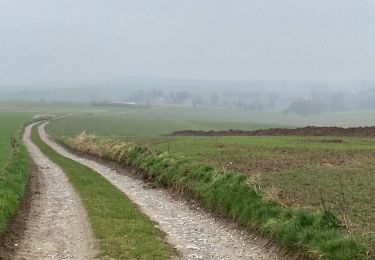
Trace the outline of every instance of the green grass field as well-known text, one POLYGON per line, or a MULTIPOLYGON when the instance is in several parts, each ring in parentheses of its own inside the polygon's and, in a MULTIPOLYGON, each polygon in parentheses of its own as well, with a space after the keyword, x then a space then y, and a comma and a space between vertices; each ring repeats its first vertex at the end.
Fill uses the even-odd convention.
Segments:
POLYGON ((13 135, 18 129, 29 117, 28 115, 21 113, 4 112, 0 112, 0 148, 1 146, 0 153, 0 168, 2 168, 3 167, 5 162, 8 158, 10 151, 12 147, 11 142, 11 138, 13 135))
MULTIPOLYGON (((375 205, 373 198, 375 194, 375 140, 370 138, 298 137, 169 137, 162 136, 177 130, 221 130, 232 129, 253 130, 257 129, 311 125, 361 126, 375 124, 375 113, 371 111, 360 111, 302 116, 271 112, 254 112, 230 109, 189 108, 177 107, 154 107, 150 109, 103 108, 77 103, 70 104, 38 102, 31 103, 17 102, 0 102, 0 235, 6 228, 9 219, 16 211, 25 191, 28 175, 28 155, 18 136, 14 134, 18 127, 34 114, 70 115, 67 118, 55 121, 48 126, 49 133, 57 137, 78 135, 83 131, 99 136, 110 137, 115 143, 124 141, 157 154, 165 153, 182 161, 182 166, 186 162, 203 165, 212 165, 217 172, 222 172, 231 176, 245 176, 245 182, 251 185, 267 203, 275 203, 286 209, 300 210, 313 214, 327 210, 339 218, 346 232, 356 234, 370 249, 371 258, 375 255, 375 205)), ((308 244, 311 250, 318 248, 326 253, 338 252, 337 248, 344 245, 339 238, 336 250, 334 244, 324 249, 321 243, 311 244, 309 231, 304 234, 297 230, 287 230, 277 224, 285 226, 285 219, 278 223, 264 221, 262 211, 259 216, 253 218, 268 232, 274 232, 286 246, 298 246, 299 241, 292 240, 298 237, 308 244)), ((219 209, 232 218, 244 221, 255 212, 247 212, 251 209, 245 205, 234 209, 219 209)), ((168 170, 159 165, 152 166, 154 162, 152 158, 144 168, 154 170, 160 166, 163 171, 168 170)), ((217 201, 211 201, 216 195, 204 202, 211 208, 217 201)), ((362 251, 355 243, 351 245, 355 254, 362 251)), ((176 179, 165 179, 166 183, 175 183, 176 179)), ((102 180, 96 179, 91 181, 93 185, 102 180)), ((168 250, 161 249, 161 254, 168 254, 168 250)), ((302 212, 298 219, 306 217, 302 212)), ((119 248, 113 248, 114 252, 118 252, 119 248)), ((143 249, 136 254, 140 255, 143 249)))
MULTIPOLYGON (((173 156, 198 163, 213 165, 218 170, 233 173, 246 174, 249 183, 260 190, 263 197, 270 201, 274 201, 286 207, 304 209, 313 212, 317 210, 327 210, 334 213, 342 222, 345 229, 362 237, 370 249, 375 245, 375 205, 372 199, 375 189, 375 164, 373 160, 375 153, 375 140, 370 138, 301 137, 166 137, 160 136, 181 129, 219 130, 233 128, 249 130, 284 126, 276 120, 270 120, 271 115, 265 120, 249 112, 247 119, 243 114, 233 116, 233 111, 212 111, 205 109, 162 108, 160 109, 135 111, 118 109, 99 113, 81 114, 53 122, 48 129, 51 134, 58 136, 79 134, 84 130, 88 133, 115 138, 120 141, 133 142, 137 145, 154 150, 159 153, 166 152, 173 156)), ((350 120, 350 116, 340 115, 338 119, 350 120)), ((359 118, 365 119, 370 114, 364 113, 359 118)))
POLYGON ((25 193, 29 175, 29 161, 27 152, 20 139, 21 135, 18 131, 29 118, 29 115, 21 113, 10 113, 0 112, 0 237, 6 230, 10 219, 17 211, 25 193))
POLYGON ((0 111, 5 112, 15 112, 31 114, 44 114, 46 113, 61 114, 82 113, 90 111, 92 112, 97 110, 92 108, 89 104, 73 103, 59 103, 37 102, 32 102, 0 101, 0 111))
POLYGON ((236 115, 235 111, 227 110, 220 111, 207 109, 177 108, 160 108, 156 109, 135 110, 127 109, 111 109, 99 112, 85 113, 81 113, 63 120, 55 121, 49 128, 50 132, 60 135, 73 135, 81 133, 83 129, 88 133, 109 136, 147 137, 160 135, 168 133, 172 131, 184 129, 205 130, 215 129, 220 130, 224 130, 230 128, 251 130, 275 127, 286 127, 281 124, 271 124, 258 122, 249 115, 236 115))
POLYGON ((97 137, 90 135, 82 134, 75 137, 64 137, 60 139, 68 145, 77 150, 95 155, 108 160, 113 160, 121 165, 135 167, 141 170, 137 176, 148 180, 157 186, 167 188, 199 203, 207 209, 235 221, 252 230, 273 238, 286 248, 300 251, 301 253, 315 258, 334 259, 350 259, 365 258, 365 248, 360 241, 341 226, 340 221, 327 210, 318 210, 310 211, 303 209, 283 206, 276 201, 264 199, 264 195, 256 185, 249 185, 247 176, 211 166, 200 161, 189 158, 183 155, 172 154, 167 152, 155 151, 154 146, 141 146, 133 142, 123 141, 117 138, 97 137))
POLYGON ((311 210, 324 209, 324 207, 338 216, 350 230, 362 235, 371 246, 375 245, 375 203, 372 199, 375 195, 375 140, 359 138, 341 138, 343 142, 329 142, 333 137, 317 137, 180 137, 171 139, 156 139, 149 144, 154 144, 157 150, 184 157, 194 161, 211 164, 218 168, 233 172, 245 173, 253 185, 260 187, 265 197, 291 207, 305 208, 311 210))

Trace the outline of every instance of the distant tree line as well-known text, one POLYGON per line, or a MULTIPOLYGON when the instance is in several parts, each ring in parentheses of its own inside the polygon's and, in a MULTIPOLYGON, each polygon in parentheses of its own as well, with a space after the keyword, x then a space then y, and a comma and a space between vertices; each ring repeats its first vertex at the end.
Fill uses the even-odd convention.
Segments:
POLYGON ((169 91, 155 88, 150 90, 139 90, 128 96, 124 101, 133 102, 140 104, 155 104, 159 103, 192 106, 226 107, 254 111, 280 111, 302 115, 318 114, 328 112, 336 112, 360 109, 375 110, 375 90, 370 89, 366 91, 359 92, 349 91, 336 91, 316 92, 306 95, 290 95, 277 93, 266 93, 259 91, 243 91, 232 92, 228 90, 224 92, 215 91, 207 92, 187 91, 189 90, 169 91))

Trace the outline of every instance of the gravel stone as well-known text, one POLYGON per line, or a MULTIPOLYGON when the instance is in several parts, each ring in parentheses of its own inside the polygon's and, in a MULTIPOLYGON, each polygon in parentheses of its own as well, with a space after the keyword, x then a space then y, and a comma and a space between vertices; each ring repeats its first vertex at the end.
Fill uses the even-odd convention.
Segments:
POLYGON ((31 129, 33 125, 29 125, 25 130, 23 140, 32 158, 41 174, 41 181, 40 194, 31 201, 31 212, 29 217, 26 221, 26 229, 14 255, 11 259, 94 259, 97 253, 95 240, 89 222, 86 212, 80 198, 71 185, 68 179, 62 170, 45 156, 30 140, 31 129))

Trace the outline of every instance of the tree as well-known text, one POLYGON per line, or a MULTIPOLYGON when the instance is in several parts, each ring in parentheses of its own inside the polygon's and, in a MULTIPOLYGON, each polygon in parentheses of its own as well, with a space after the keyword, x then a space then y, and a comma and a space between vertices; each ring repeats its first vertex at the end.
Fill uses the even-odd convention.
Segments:
POLYGON ((325 111, 326 107, 319 96, 317 95, 312 95, 312 97, 308 98, 300 98, 292 101, 289 106, 286 110, 286 112, 289 112, 301 115, 305 115, 321 113, 325 111))
POLYGON ((191 99, 191 94, 189 92, 185 91, 181 91, 179 92, 171 93, 170 95, 171 101, 175 103, 180 104, 189 99, 191 99))
POLYGON ((217 106, 219 104, 220 100, 220 96, 216 93, 212 93, 210 99, 210 103, 213 105, 217 106))

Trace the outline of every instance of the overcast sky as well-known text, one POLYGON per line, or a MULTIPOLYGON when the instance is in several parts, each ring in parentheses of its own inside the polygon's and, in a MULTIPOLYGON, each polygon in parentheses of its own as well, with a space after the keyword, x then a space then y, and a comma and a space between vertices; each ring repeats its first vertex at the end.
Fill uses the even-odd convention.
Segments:
POLYGON ((0 85, 11 84, 23 84, 49 81, 104 80, 132 76, 155 76, 160 77, 247 80, 309 80, 320 81, 375 80, 375 0, 185 0, 30 0, 0 0, 0 85))

